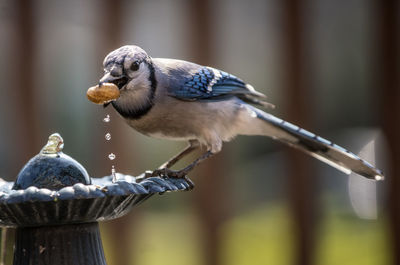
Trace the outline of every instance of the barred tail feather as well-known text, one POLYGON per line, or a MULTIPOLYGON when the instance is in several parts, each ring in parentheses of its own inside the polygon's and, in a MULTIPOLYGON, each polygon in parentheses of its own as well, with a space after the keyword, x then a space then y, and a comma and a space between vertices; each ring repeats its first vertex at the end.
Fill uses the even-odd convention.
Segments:
POLYGON ((257 117, 267 123, 269 128, 271 126, 275 128, 274 133, 270 135, 267 131, 266 135, 296 148, 330 165, 347 174, 353 172, 370 179, 383 180, 384 176, 382 172, 366 161, 362 159, 353 153, 325 139, 299 127, 258 109, 254 108, 257 117))

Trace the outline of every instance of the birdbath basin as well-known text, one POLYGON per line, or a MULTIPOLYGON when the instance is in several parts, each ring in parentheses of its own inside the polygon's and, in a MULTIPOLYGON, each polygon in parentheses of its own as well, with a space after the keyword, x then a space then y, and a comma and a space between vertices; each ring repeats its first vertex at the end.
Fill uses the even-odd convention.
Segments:
POLYGON ((52 134, 44 148, 25 165, 19 174, 15 182, 7 182, 0 178, 0 226, 7 227, 16 227, 16 234, 13 265, 32 264, 86 265, 95 264, 106 264, 97 222, 118 218, 126 214, 137 205, 154 195, 167 192, 189 190, 193 185, 186 180, 180 179, 155 177, 144 179, 140 176, 136 177, 117 173, 117 180, 113 181, 113 176, 107 176, 100 178, 90 178, 84 167, 75 160, 62 152, 64 144, 60 134, 52 134))

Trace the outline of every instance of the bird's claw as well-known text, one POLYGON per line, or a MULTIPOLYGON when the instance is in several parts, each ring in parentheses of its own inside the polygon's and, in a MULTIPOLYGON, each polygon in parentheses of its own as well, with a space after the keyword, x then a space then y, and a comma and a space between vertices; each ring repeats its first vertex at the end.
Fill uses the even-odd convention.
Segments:
POLYGON ((185 171, 181 170, 182 171, 177 171, 166 168, 161 168, 153 171, 147 171, 145 174, 145 178, 152 177, 160 177, 179 178, 185 178, 186 174, 187 174, 185 171))
POLYGON ((183 170, 177 171, 166 168, 160 168, 153 171, 146 171, 143 176, 142 179, 143 180, 147 178, 153 177, 172 178, 183 178, 187 182, 189 186, 188 190, 192 190, 194 188, 194 184, 187 176, 187 172, 186 172, 183 170))

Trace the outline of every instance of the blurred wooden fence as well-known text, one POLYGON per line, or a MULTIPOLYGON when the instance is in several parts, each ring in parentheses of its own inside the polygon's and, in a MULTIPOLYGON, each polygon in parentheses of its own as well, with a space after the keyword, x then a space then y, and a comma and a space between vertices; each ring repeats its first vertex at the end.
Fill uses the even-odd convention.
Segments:
POLYGON ((399 1, 393 0, 386 0, 382 1, 376 0, 374 3, 374 9, 376 12, 373 26, 374 26, 375 37, 372 41, 375 45, 375 55, 374 68, 377 72, 375 86, 376 90, 376 94, 380 99, 379 108, 381 112, 380 117, 381 124, 385 134, 389 149, 388 160, 389 170, 387 173, 388 188, 389 186, 388 206, 390 221, 390 237, 394 264, 400 264, 400 92, 399 35, 400 31, 399 8, 399 1))
MULTIPOLYGON (((283 9, 282 21, 283 25, 284 61, 284 68, 282 76, 282 80, 285 97, 285 107, 287 114, 285 117, 296 124, 313 131, 314 127, 312 124, 313 102, 313 91, 310 91, 310 78, 305 55, 308 47, 305 42, 305 35, 307 28, 304 24, 303 9, 305 0, 286 0, 282 1, 283 9)), ((318 197, 316 193, 318 182, 316 175, 316 171, 310 162, 311 158, 291 148, 287 148, 287 160, 289 170, 288 179, 288 191, 294 227, 293 231, 296 231, 295 242, 295 253, 296 264, 301 265, 313 264, 316 227, 318 222, 316 213, 317 209, 318 197)))

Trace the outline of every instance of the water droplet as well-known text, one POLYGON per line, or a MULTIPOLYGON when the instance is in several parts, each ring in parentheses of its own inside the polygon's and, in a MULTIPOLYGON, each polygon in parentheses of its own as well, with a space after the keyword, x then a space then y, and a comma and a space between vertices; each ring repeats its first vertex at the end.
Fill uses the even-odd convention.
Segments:
POLYGON ((375 178, 376 181, 380 181, 384 179, 383 176, 379 175, 376 175, 375 178))
POLYGON ((42 149, 40 152, 41 154, 51 156, 58 156, 59 153, 62 152, 64 145, 63 139, 60 134, 56 133, 50 135, 47 143, 42 149))
POLYGON ((108 156, 108 157, 110 160, 114 160, 116 157, 117 156, 113 153, 110 153, 108 156))
POLYGON ((105 118, 102 120, 107 123, 110 122, 110 116, 108 113, 105 118))
POLYGON ((111 172, 112 178, 112 182, 116 182, 117 178, 116 177, 116 171, 114 165, 112 165, 111 172))
POLYGON ((107 141, 111 140, 111 134, 109 133, 108 132, 105 136, 105 138, 107 141))

